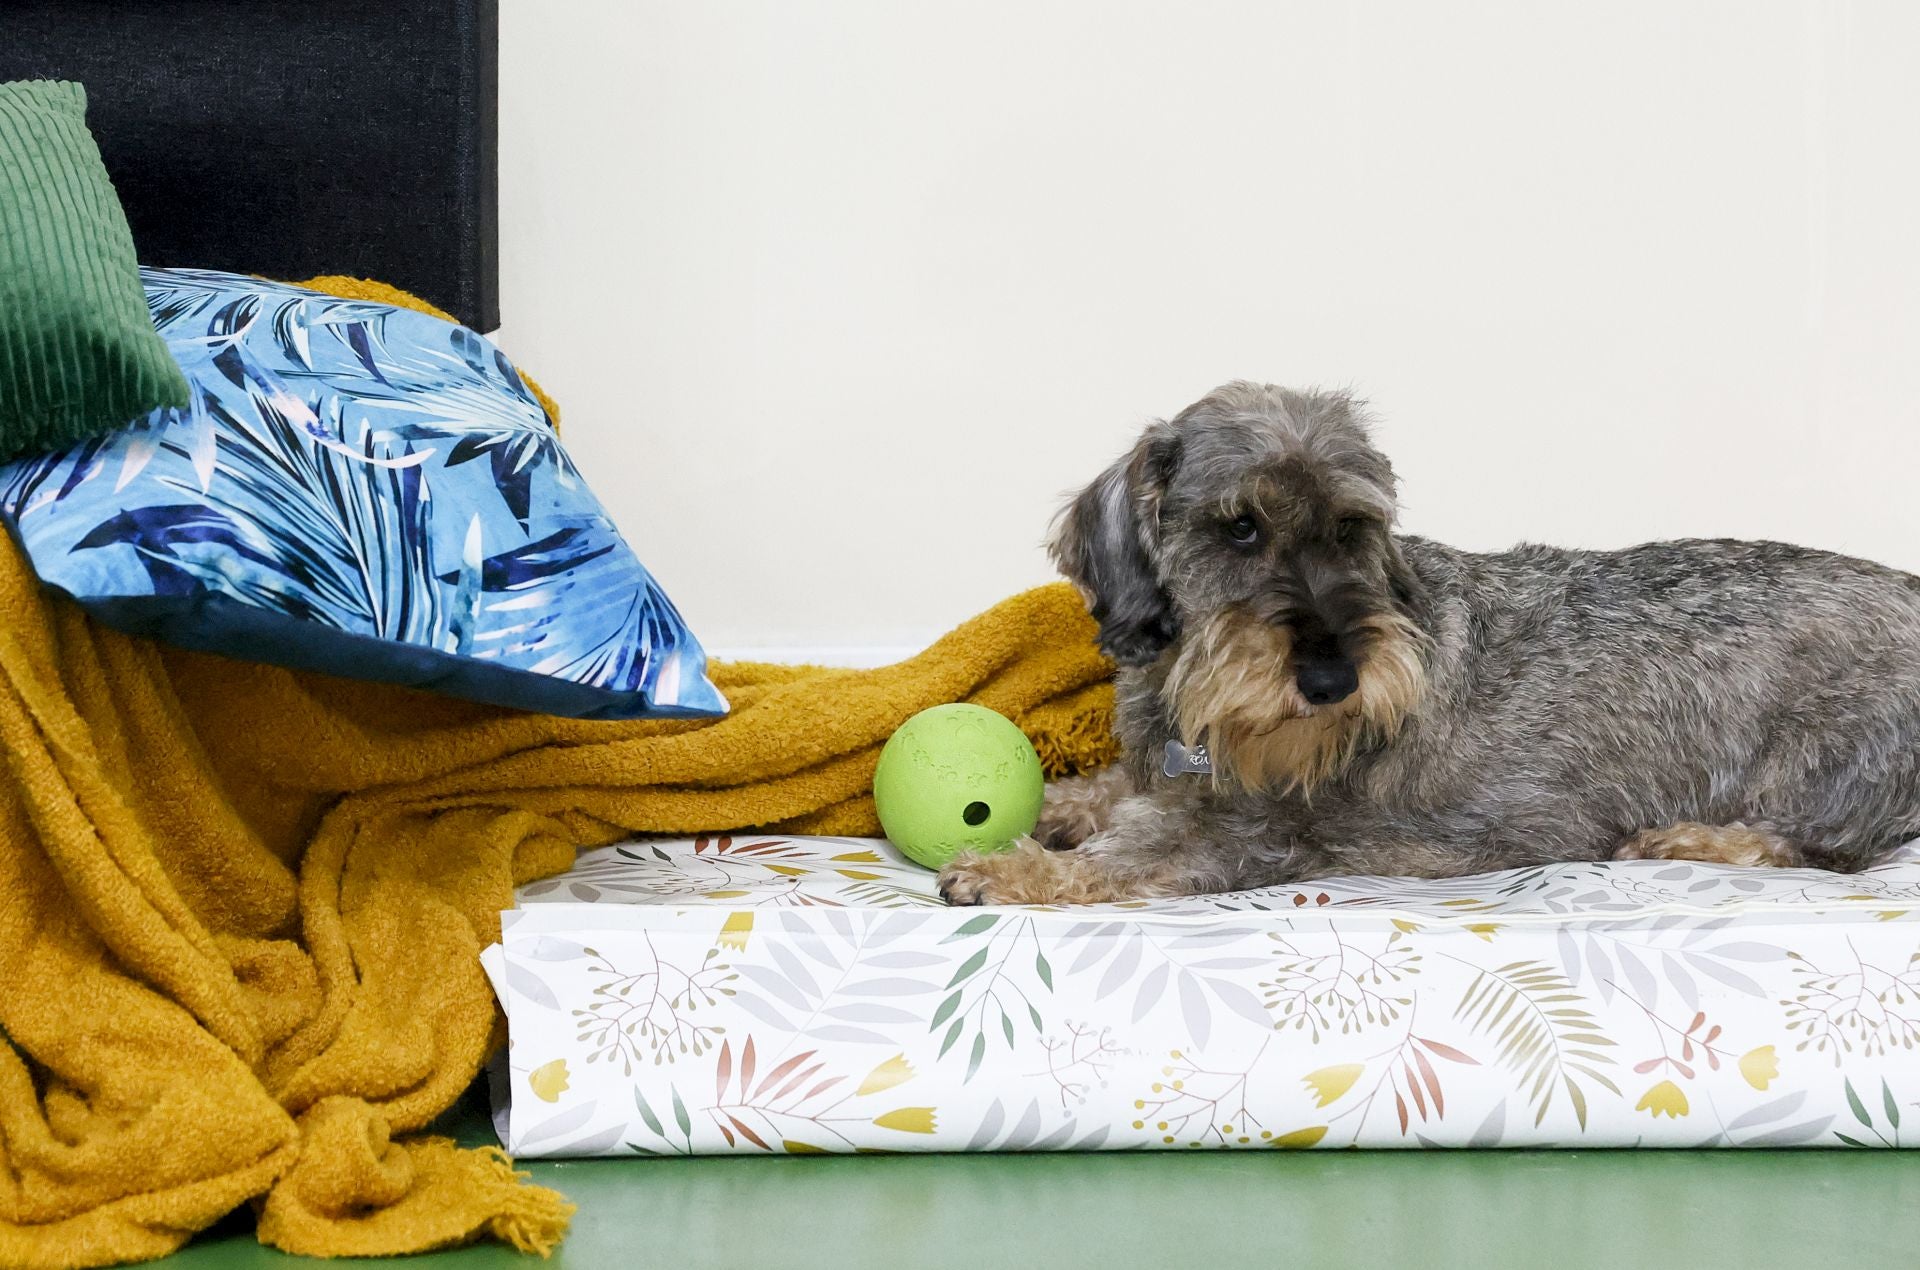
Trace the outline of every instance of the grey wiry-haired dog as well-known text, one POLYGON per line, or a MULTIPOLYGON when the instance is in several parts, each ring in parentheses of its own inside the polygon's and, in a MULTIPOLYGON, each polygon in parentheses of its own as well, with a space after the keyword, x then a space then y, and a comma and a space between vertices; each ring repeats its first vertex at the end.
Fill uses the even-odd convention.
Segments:
POLYGON ((940 878, 954 903, 1083 902, 1237 889, 1344 873, 1443 876, 1554 861, 1657 857, 1854 870, 1920 831, 1920 579, 1855 559, 1773 543, 1684 540, 1607 553, 1529 546, 1485 556, 1394 533, 1395 479, 1350 399, 1236 382, 1147 430, 1134 449, 1070 503, 1053 544, 1057 562, 1089 598, 1104 648, 1119 665, 1117 726, 1126 756, 1113 771, 1054 786, 1037 836, 1048 845, 959 859, 940 878), (1206 745, 1212 774, 1181 773, 1171 742, 1206 745))

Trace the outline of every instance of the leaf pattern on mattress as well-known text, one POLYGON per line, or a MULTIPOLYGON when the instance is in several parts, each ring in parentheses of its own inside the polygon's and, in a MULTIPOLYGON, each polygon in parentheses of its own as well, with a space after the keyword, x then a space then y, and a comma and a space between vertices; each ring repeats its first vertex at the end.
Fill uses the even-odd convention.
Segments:
POLYGON ((1444 881, 1337 879, 1231 895, 1081 908, 946 909, 933 894, 933 877, 878 840, 745 835, 626 844, 583 853, 572 873, 526 886, 504 924, 500 985, 509 1018, 510 1149, 535 1154, 828 1151, 1335 1148, 1355 1146, 1901 1146, 1911 1138, 1920 1078, 1920 860, 1893 861, 1857 876, 1657 862, 1556 866, 1444 881), (558 1020, 596 1016, 628 989, 604 973, 616 946, 666 966, 667 997, 699 1009, 710 1042, 625 1071, 591 1059, 558 1020), (730 977, 708 1007, 676 986, 721 965, 730 977), (790 1077, 765 1088, 740 1073, 782 1064, 790 1077), (563 1059, 574 1082, 552 1102, 550 1074, 563 1059))

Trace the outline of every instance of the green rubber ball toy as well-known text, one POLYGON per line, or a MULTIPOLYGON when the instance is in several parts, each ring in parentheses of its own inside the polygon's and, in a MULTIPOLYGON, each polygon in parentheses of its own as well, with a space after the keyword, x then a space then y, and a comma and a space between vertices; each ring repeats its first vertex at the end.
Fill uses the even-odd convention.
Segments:
POLYGON ((991 709, 963 703, 932 707, 913 716, 894 733, 881 752, 874 778, 874 803, 885 834, 909 858, 930 869, 941 869, 961 852, 1003 849, 1035 828, 1044 796, 1044 775, 1034 747, 1016 725, 991 709))

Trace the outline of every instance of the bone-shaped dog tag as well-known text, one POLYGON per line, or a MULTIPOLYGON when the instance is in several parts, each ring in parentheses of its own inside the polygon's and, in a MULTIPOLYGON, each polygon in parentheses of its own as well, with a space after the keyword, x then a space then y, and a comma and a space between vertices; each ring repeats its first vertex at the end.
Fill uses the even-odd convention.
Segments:
POLYGON ((1184 775, 1212 775, 1213 769, 1205 744, 1186 747, 1178 741, 1169 739, 1166 743, 1164 751, 1163 772, 1167 777, 1176 777, 1184 775))

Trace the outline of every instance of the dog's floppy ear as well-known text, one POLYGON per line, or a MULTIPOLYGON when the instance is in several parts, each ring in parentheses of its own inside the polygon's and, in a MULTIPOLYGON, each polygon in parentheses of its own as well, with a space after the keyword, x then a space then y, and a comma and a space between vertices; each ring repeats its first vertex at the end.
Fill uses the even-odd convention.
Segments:
POLYGON ((1409 564, 1396 538, 1389 534, 1387 542, 1386 570, 1391 594, 1397 606, 1404 615, 1423 627, 1427 619, 1428 595, 1425 586, 1409 564))
POLYGON ((1062 512, 1049 548, 1058 567, 1085 595, 1099 627, 1099 645, 1105 654, 1121 665, 1136 666, 1151 664, 1178 634, 1178 623, 1157 573, 1159 546, 1158 508, 1178 460, 1179 436, 1171 425, 1160 421, 1150 426, 1135 447, 1074 498, 1062 512))

